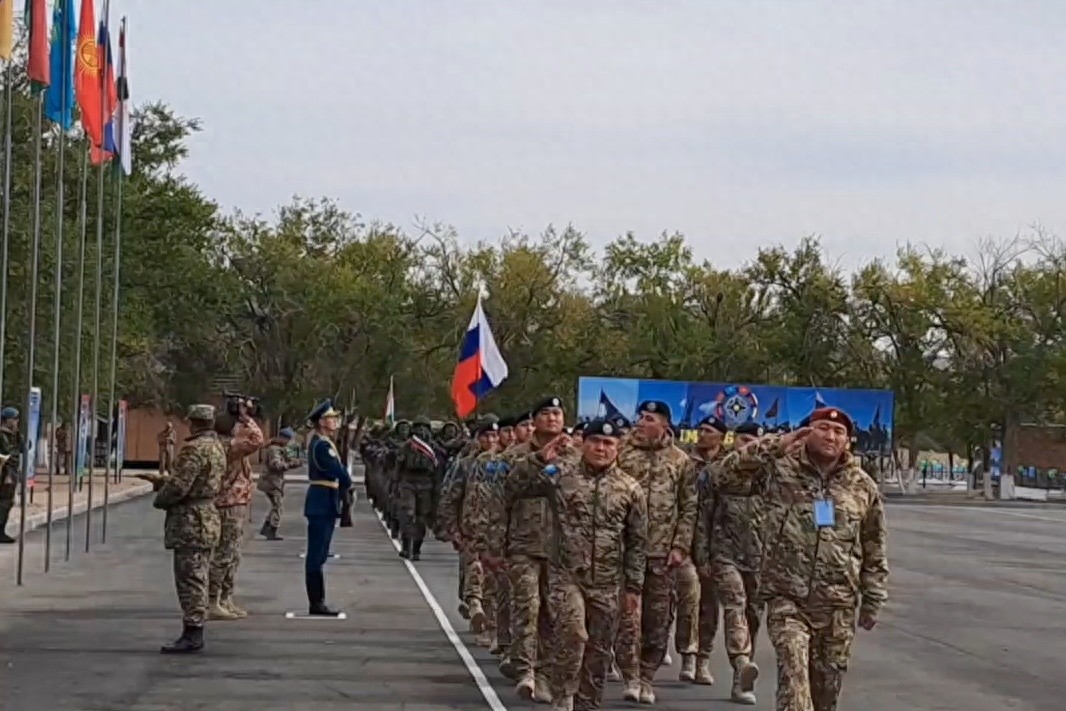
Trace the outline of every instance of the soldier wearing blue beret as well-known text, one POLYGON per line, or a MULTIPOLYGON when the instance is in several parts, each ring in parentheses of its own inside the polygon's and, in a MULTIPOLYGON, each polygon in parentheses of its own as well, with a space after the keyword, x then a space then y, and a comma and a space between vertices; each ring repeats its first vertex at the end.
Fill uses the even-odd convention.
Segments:
POLYGON ((315 428, 308 447, 308 471, 309 483, 304 506, 304 514, 308 522, 308 537, 305 564, 305 580, 309 604, 309 615, 338 616, 338 612, 325 605, 325 585, 323 567, 328 557, 333 533, 352 484, 351 478, 339 455, 332 439, 337 433, 340 422, 340 413, 334 409, 330 400, 324 400, 309 414, 308 419, 315 428))

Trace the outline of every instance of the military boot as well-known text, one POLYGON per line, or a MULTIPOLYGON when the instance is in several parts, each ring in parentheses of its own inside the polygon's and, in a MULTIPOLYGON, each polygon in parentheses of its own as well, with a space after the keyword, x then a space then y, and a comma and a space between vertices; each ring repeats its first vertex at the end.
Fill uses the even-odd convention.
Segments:
POLYGON ((535 676, 532 671, 524 674, 518 682, 516 686, 516 694, 521 700, 532 701, 534 697, 536 686, 535 676))
POLYGON ((230 611, 238 618, 244 618, 248 616, 248 612, 235 604, 232 595, 220 600, 220 607, 230 611))
POLYGON ((470 629, 472 633, 477 634, 484 632, 487 624, 487 618, 480 600, 473 598, 468 604, 470 619, 470 629))
POLYGON ((640 689, 639 702, 643 704, 652 705, 656 703, 656 697, 653 686, 651 681, 645 680, 640 681, 640 689))
POLYGON ((663 658, 662 666, 672 666, 672 657, 669 651, 666 651, 663 658))
POLYGON ((552 702, 553 706, 552 707, 553 711, 574 711, 574 701, 572 696, 566 696, 552 702))
POLYGON ((695 680, 696 672, 696 654, 684 654, 682 657, 682 663, 681 670, 679 674, 679 680, 683 681, 692 682, 695 680))
POLYGON ((703 685, 713 685, 715 680, 711 671, 711 661, 709 656, 700 655, 697 661, 697 665, 695 677, 695 683, 703 685))
POLYGON ((279 536, 277 532, 279 530, 274 526, 269 526, 267 532, 265 535, 267 540, 275 541, 279 541, 284 540, 283 537, 279 536))
POLYGON ((269 537, 270 526, 268 522, 264 522, 258 534, 266 537, 269 537))
POLYGON ((239 619, 235 613, 222 605, 220 600, 216 597, 211 600, 208 615, 210 620, 217 621, 226 621, 239 619))
POLYGON ((470 620, 470 615, 469 606, 464 602, 460 602, 457 609, 460 616, 465 620, 470 620))
POLYGON ((423 539, 417 539, 412 542, 411 557, 411 561, 420 561, 420 553, 423 543, 423 539))
POLYGON ((401 537, 401 533, 399 521, 395 517, 390 520, 389 526, 391 535, 394 540, 399 540, 401 537))
POLYGON ((641 693, 641 684, 639 680, 625 680, 623 688, 623 698, 628 701, 639 702, 641 693))
POLYGON ((199 652, 204 648, 203 627, 196 627, 185 625, 181 636, 171 644, 161 646, 160 653, 165 654, 190 654, 199 652))
POLYGON ((738 656, 734 662, 734 675, 731 696, 732 700, 739 704, 752 705, 756 703, 754 688, 759 672, 757 665, 750 661, 747 656, 738 656))
POLYGON ((404 534, 401 539, 401 548, 399 554, 400 558, 409 559, 411 554, 410 551, 410 539, 404 534))

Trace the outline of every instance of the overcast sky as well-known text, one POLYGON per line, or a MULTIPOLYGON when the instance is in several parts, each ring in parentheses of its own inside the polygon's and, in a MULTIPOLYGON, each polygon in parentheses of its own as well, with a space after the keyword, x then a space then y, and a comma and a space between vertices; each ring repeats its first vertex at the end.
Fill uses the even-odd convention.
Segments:
POLYGON ((113 0, 112 15, 129 14, 131 95, 134 101, 161 99, 205 124, 184 170, 224 207, 268 213, 293 195, 333 197, 349 210, 409 227, 416 215, 453 224, 466 239, 493 238, 512 228, 530 231, 571 222, 599 246, 630 229, 648 241, 664 230, 685 232, 699 255, 726 267, 740 264, 764 244, 794 245, 803 234, 818 233, 831 253, 850 265, 893 252, 903 240, 926 242, 968 254, 982 235, 1010 235, 1036 221, 1066 233, 1066 3, 1056 0, 857 2, 654 0, 221 0, 180 3, 155 0, 113 0))

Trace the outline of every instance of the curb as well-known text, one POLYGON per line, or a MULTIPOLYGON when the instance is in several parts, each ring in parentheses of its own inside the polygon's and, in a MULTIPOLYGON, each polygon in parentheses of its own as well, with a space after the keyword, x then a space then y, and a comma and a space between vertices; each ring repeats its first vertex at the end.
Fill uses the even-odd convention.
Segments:
MULTIPOLYGON (((121 503, 140 497, 153 492, 153 486, 150 482, 129 488, 117 493, 109 495, 108 502, 109 507, 114 504, 121 503)), ((47 524, 48 520, 47 511, 31 515, 27 515, 25 532, 30 532, 47 524)), ((64 520, 69 517, 68 507, 66 505, 53 509, 51 519, 53 523, 64 520)), ((84 513, 88 510, 88 501, 74 503, 73 515, 78 515, 84 513)), ((8 523, 7 532, 12 536, 18 536, 18 523, 17 519, 8 523)), ((92 507, 94 511, 103 507, 103 501, 98 501, 92 507)))

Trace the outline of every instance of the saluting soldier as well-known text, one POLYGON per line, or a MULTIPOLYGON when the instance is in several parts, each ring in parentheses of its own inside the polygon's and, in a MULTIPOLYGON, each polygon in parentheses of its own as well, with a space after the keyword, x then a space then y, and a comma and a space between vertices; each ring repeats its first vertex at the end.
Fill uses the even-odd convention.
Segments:
POLYGON ((332 439, 339 429, 340 413, 333 409, 331 400, 324 400, 307 417, 314 427, 308 450, 308 470, 309 484, 305 500, 304 514, 308 522, 307 550, 305 560, 305 581, 311 615, 337 617, 340 613, 327 607, 323 567, 328 557, 333 534, 352 483, 347 467, 343 464, 332 439))

